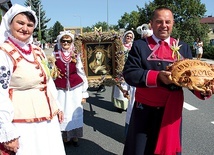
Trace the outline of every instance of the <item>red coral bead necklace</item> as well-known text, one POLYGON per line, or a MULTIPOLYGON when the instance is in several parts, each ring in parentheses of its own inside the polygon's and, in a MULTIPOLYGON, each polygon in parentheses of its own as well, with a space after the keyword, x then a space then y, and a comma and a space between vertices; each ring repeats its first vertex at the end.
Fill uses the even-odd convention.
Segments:
POLYGON ((61 56, 61 57, 65 63, 67 63, 71 62, 72 58, 72 53, 70 51, 68 56, 66 56, 62 50, 62 48, 60 52, 61 56))
POLYGON ((8 36, 8 40, 12 43, 23 53, 27 55, 31 54, 32 50, 32 46, 29 44, 28 43, 29 49, 30 50, 26 50, 22 48, 17 44, 10 38, 8 36))

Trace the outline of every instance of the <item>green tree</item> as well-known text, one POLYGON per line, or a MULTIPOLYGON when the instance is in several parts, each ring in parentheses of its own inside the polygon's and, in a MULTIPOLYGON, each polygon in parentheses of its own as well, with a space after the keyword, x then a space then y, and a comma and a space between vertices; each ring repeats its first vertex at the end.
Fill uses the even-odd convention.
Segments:
POLYGON ((128 30, 132 30, 135 35, 135 39, 139 38, 140 37, 135 30, 137 30, 135 29, 139 26, 140 18, 141 20, 140 16, 140 12, 134 11, 133 10, 130 14, 126 12, 121 18, 121 19, 118 20, 118 27, 121 29, 125 29, 125 31, 128 30))
POLYGON ((55 39, 56 39, 60 32, 61 31, 65 30, 64 29, 64 28, 59 21, 56 21, 52 29, 50 30, 52 31, 48 31, 51 33, 50 36, 55 39))
POLYGON ((100 22, 96 23, 97 24, 90 26, 92 27, 86 26, 88 27, 83 27, 83 32, 90 32, 94 31, 95 26, 97 28, 102 27, 102 31, 107 31, 109 30, 107 29, 112 30, 118 31, 119 29, 118 25, 111 25, 107 26, 109 25, 105 22, 100 22))
POLYGON ((26 0, 24 4, 26 6, 31 6, 31 9, 35 11, 36 13, 36 15, 38 19, 38 26, 35 28, 33 36, 34 37, 38 38, 38 40, 42 41, 43 43, 45 39, 46 41, 47 36, 46 35, 46 31, 47 25, 46 25, 50 20, 51 19, 47 19, 45 15, 45 10, 44 12, 43 7, 41 3, 41 0, 26 0))
POLYGON ((102 31, 108 31, 108 26, 107 22, 98 22, 94 25, 92 25, 92 32, 96 26, 96 28, 102 27, 102 31))
POLYGON ((118 31, 119 30, 119 26, 117 25, 110 25, 109 28, 109 30, 113 30, 118 31))
POLYGON ((91 32, 92 30, 92 28, 88 26, 87 27, 83 27, 83 33, 86 32, 91 32))
POLYGON ((126 13, 122 16, 122 18, 118 21, 118 25, 127 29, 133 28, 135 31, 136 27, 145 23, 149 23, 150 19, 151 19, 151 15, 154 9, 159 6, 165 6, 169 7, 173 11, 175 19, 175 23, 174 28, 172 33, 172 37, 179 38, 190 44, 196 39, 194 38, 200 37, 205 43, 208 38, 207 33, 208 35, 209 29, 209 28, 207 24, 201 24, 200 21, 201 18, 205 16, 206 8, 204 4, 202 4, 200 0, 187 0, 189 1, 183 0, 154 0, 153 2, 145 3, 145 6, 141 8, 137 5, 139 15, 139 19, 133 19, 133 13, 131 12, 130 14, 126 13), (131 25, 133 26, 131 27, 129 26, 125 27, 126 24, 131 25), (132 23, 137 23, 137 26, 134 24, 132 23))
POLYGON ((52 37, 53 32, 53 28, 51 26, 48 30, 47 28, 46 34, 47 38, 46 36, 46 41, 50 43, 53 43, 55 39, 55 38, 52 37))
POLYGON ((118 20, 118 24, 119 28, 126 28, 124 29, 129 30, 137 27, 138 26, 139 26, 140 13, 136 11, 132 11, 130 14, 126 12, 121 18, 121 19, 118 20))
MULTIPOLYGON (((208 37, 207 35, 209 31, 209 28, 207 24, 202 24, 200 23, 200 19, 204 17, 206 10, 206 8, 204 4, 201 4, 200 0, 188 0, 190 1, 182 0, 177 1, 175 0, 171 1, 167 0, 167 6, 172 9, 174 14, 175 20, 175 27, 172 34, 173 37, 180 38, 190 44, 196 39, 194 38, 200 37, 205 43, 208 37)), ((159 1, 161 0, 156 0, 159 1)))

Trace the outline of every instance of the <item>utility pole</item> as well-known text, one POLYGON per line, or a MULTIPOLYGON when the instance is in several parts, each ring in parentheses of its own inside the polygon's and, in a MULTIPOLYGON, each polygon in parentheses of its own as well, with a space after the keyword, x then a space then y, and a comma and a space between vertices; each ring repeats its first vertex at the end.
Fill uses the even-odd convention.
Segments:
POLYGON ((108 0, 107 1, 107 31, 109 31, 108 18, 108 0))
POLYGON ((41 4, 39 4, 38 17, 38 39, 41 43, 42 39, 41 30, 41 12, 40 14, 41 10, 40 12, 41 4))
POLYGON ((108 17, 109 19, 108 14, 108 0, 107 1, 107 31, 109 31, 109 24, 108 17))
POLYGON ((40 4, 39 6, 39 22, 38 20, 39 27, 39 31, 41 29, 40 20, 41 16, 40 18, 40 4))

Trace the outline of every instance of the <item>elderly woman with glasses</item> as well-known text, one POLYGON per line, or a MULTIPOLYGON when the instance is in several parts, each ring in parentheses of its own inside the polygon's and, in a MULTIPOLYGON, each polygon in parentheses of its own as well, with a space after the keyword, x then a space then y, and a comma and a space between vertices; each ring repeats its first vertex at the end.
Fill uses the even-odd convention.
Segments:
POLYGON ((37 25, 37 17, 34 12, 30 8, 15 4, 7 12, 2 19, 0 27, 0 97, 0 154, 5 154, 28 155, 50 155, 52 154, 65 155, 65 152, 61 135, 59 123, 63 122, 63 115, 56 97, 57 95, 57 91, 46 64, 47 59, 43 50, 39 47, 33 44, 33 32, 37 25))
POLYGON ((86 98, 89 96, 87 91, 88 85, 87 77, 86 77, 81 59, 79 53, 75 51, 74 42, 74 35, 69 31, 61 31, 57 38, 58 44, 58 48, 52 53, 56 59, 55 63, 57 67, 60 72, 60 77, 57 77, 54 81, 58 91, 58 99, 60 103, 63 108, 64 116, 64 121, 61 125, 62 136, 64 143, 69 144, 71 141, 76 148, 78 145, 78 138, 83 136, 83 108, 82 103, 86 102, 86 98))
MULTIPOLYGON (((115 107, 116 107, 118 112, 121 113, 125 110, 127 109, 128 105, 128 100, 124 95, 125 92, 123 92, 116 86, 114 86, 113 89, 113 95, 112 102, 113 102, 115 107)), ((131 30, 124 32, 123 41, 122 39, 124 50, 124 60, 125 62, 128 56, 128 53, 131 49, 133 41, 134 41, 134 37, 135 37, 133 32, 131 30)), ((123 88, 125 84, 126 85, 124 81, 121 85, 123 88)))

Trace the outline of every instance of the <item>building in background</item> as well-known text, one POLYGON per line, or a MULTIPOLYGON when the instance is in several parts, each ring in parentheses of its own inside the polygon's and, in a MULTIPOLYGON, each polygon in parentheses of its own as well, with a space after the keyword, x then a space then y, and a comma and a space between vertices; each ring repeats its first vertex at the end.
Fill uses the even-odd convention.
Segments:
POLYGON ((211 44, 214 45, 214 17, 210 16, 206 17, 205 17, 200 20, 200 23, 208 24, 210 29, 210 32, 208 34, 209 39, 211 44))
POLYGON ((71 31, 72 34, 76 34, 77 35, 82 34, 82 27, 64 27, 64 30, 67 31, 71 31))

